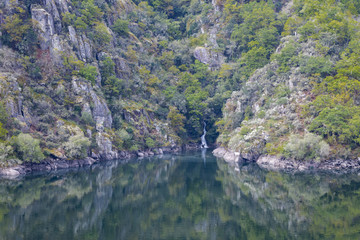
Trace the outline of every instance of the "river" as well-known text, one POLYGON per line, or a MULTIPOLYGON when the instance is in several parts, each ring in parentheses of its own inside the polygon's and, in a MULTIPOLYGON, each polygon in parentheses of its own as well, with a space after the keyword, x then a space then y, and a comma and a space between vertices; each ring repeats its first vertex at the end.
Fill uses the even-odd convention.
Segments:
POLYGON ((228 239, 360 239, 360 177, 356 174, 343 175, 327 173, 298 174, 273 172, 261 169, 255 164, 240 165, 227 163, 223 160, 215 158, 208 149, 201 152, 190 152, 177 155, 167 155, 126 162, 112 161, 95 165, 90 168, 45 174, 30 175, 17 180, 0 179, 0 240, 31 239, 69 240, 74 239, 228 239))

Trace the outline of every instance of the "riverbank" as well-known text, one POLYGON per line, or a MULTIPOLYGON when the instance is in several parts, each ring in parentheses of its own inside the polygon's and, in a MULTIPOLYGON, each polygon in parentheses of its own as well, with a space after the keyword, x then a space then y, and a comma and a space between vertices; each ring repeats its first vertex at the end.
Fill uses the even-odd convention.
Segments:
POLYGON ((180 147, 163 147, 150 149, 142 151, 119 151, 116 158, 105 158, 98 155, 92 155, 91 157, 87 157, 83 159, 75 160, 48 158, 43 161, 39 163, 35 163, 25 162, 23 164, 6 168, 0 168, 0 177, 13 178, 23 175, 35 172, 48 172, 60 170, 65 169, 87 167, 103 161, 115 160, 116 159, 126 161, 132 158, 141 158, 148 157, 156 155, 171 154, 177 153, 183 150, 188 150, 195 149, 193 145, 186 146, 180 147))
MULTIPOLYGON (((316 171, 332 171, 349 172, 353 172, 360 171, 360 158, 356 159, 351 159, 343 160, 345 159, 328 160, 319 162, 315 161, 308 161, 304 162, 296 161, 289 159, 280 158, 276 156, 262 155, 250 162, 256 162, 261 168, 269 170, 278 171, 293 171, 297 172, 316 171)), ((247 162, 247 160, 241 157, 241 153, 232 151, 221 147, 214 149, 213 153, 216 157, 220 157, 229 162, 247 162)))

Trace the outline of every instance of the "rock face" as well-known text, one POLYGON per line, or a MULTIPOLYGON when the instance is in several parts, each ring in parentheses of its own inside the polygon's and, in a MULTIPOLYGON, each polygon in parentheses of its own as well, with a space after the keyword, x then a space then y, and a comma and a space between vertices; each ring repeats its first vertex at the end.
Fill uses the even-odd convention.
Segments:
POLYGON ((212 69, 216 69, 219 68, 224 62, 224 58, 222 54, 208 49, 204 47, 196 47, 194 50, 194 57, 201 62, 210 66, 208 67, 212 69))
POLYGON ((96 137, 96 141, 98 146, 100 150, 99 153, 101 158, 104 159, 108 160, 113 159, 117 159, 119 156, 117 152, 112 150, 114 149, 113 148, 111 140, 104 133, 100 132, 99 132, 96 137))
POLYGON ((84 81, 77 78, 73 78, 72 83, 73 90, 77 97, 76 99, 78 103, 85 106, 89 106, 89 104, 93 106, 92 113, 93 118, 96 123, 96 130, 102 132, 105 126, 107 128, 112 128, 112 115, 104 99, 100 98, 95 92, 93 88, 90 83, 84 81))
MULTIPOLYGON (((31 14, 32 18, 34 21, 34 25, 35 29, 39 29, 39 34, 41 39, 40 41, 40 45, 43 50, 50 49, 53 51, 57 51, 59 52, 63 50, 61 45, 60 44, 60 39, 58 35, 56 34, 55 29, 53 16, 44 9, 38 6, 33 5, 31 8, 31 14)), ((58 26, 61 30, 61 25, 59 17, 57 23, 60 23, 60 26, 58 26)), ((58 12, 56 11, 56 12, 58 16, 58 12)))
POLYGON ((89 41, 86 37, 85 35, 78 36, 74 27, 68 25, 69 37, 76 51, 78 58, 86 62, 92 60, 93 52, 92 54, 92 49, 89 41))

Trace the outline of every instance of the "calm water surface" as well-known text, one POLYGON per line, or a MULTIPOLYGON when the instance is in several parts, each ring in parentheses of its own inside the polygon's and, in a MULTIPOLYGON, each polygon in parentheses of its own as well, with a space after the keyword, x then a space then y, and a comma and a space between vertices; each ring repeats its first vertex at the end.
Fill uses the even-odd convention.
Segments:
POLYGON ((209 152, 194 152, 178 155, 155 157, 127 163, 116 161, 94 166, 90 169, 55 173, 47 175, 29 176, 20 180, 0 180, 0 239, 37 239, 63 240, 80 239, 273 239, 360 239, 360 177, 356 175, 339 175, 320 173, 314 174, 291 174, 272 172, 259 169, 256 165, 234 165, 225 163, 222 159, 217 159, 209 152))

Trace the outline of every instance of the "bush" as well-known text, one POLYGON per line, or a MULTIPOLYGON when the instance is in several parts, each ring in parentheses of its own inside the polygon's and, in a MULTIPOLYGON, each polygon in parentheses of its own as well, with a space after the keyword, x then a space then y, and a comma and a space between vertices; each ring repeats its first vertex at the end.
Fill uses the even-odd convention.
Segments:
POLYGON ((79 159, 87 157, 87 150, 91 143, 89 139, 85 137, 83 133, 82 134, 78 134, 70 137, 68 141, 64 144, 64 148, 66 155, 69 159, 79 159))
POLYGON ((332 64, 330 60, 326 58, 322 57, 302 56, 300 59, 300 72, 304 74, 310 75, 315 74, 319 74, 323 77, 324 77, 330 74, 332 70, 332 64))
POLYGON ((26 134, 20 133, 18 136, 13 139, 13 144, 16 153, 19 158, 20 159, 27 162, 39 162, 45 158, 43 154, 39 145, 40 141, 36 139, 33 138, 30 134, 26 134))
POLYGON ((0 122, 4 124, 6 124, 8 121, 9 116, 8 115, 5 107, 3 103, 1 101, 0 103, 0 122))
POLYGON ((279 64, 280 65, 277 71, 280 73, 285 73, 289 71, 291 66, 296 64, 297 57, 297 53, 298 45, 297 43, 292 41, 293 42, 290 42, 284 46, 280 53, 274 54, 273 57, 279 64))
POLYGON ((93 119, 92 114, 88 112, 82 111, 81 116, 81 121, 85 124, 90 125, 94 125, 95 123, 93 119))
POLYGON ((129 26, 128 28, 129 22, 126 20, 117 19, 112 27, 111 27, 114 32, 121 36, 127 36, 129 32, 129 26))
POLYGON ((293 159, 302 161, 313 160, 319 161, 324 158, 328 156, 330 151, 330 146, 326 142, 322 140, 322 137, 311 133, 307 133, 304 137, 297 135, 291 135, 289 142, 285 145, 284 150, 284 155, 293 159))
POLYGON ((0 139, 5 139, 6 136, 8 132, 7 130, 3 128, 3 125, 0 121, 0 139))
POLYGON ((147 137, 145 141, 147 142, 145 143, 148 148, 154 148, 156 146, 156 142, 152 139, 153 138, 147 137))
POLYGON ((95 42, 99 49, 100 50, 104 49, 111 41, 112 37, 107 27, 102 23, 98 23, 95 27, 93 32, 91 35, 92 40, 95 42))
POLYGON ((360 107, 347 107, 338 105, 334 108, 326 108, 321 111, 319 115, 312 122, 309 127, 309 130, 326 138, 330 139, 330 141, 335 141, 339 143, 356 145, 360 144, 360 116, 359 118, 360 111, 360 107))
POLYGON ((130 134, 124 129, 120 129, 115 132, 115 136, 114 141, 117 147, 117 148, 122 149, 129 149, 132 145, 132 138, 131 134, 130 134))
POLYGON ((0 162, 3 162, 7 160, 9 156, 13 153, 13 148, 9 145, 5 144, 7 143, 1 143, 0 141, 0 162))
POLYGON ((89 65, 82 67, 79 71, 79 75, 81 76, 90 82, 94 85, 96 80, 97 74, 98 76, 97 68, 94 66, 89 65))

